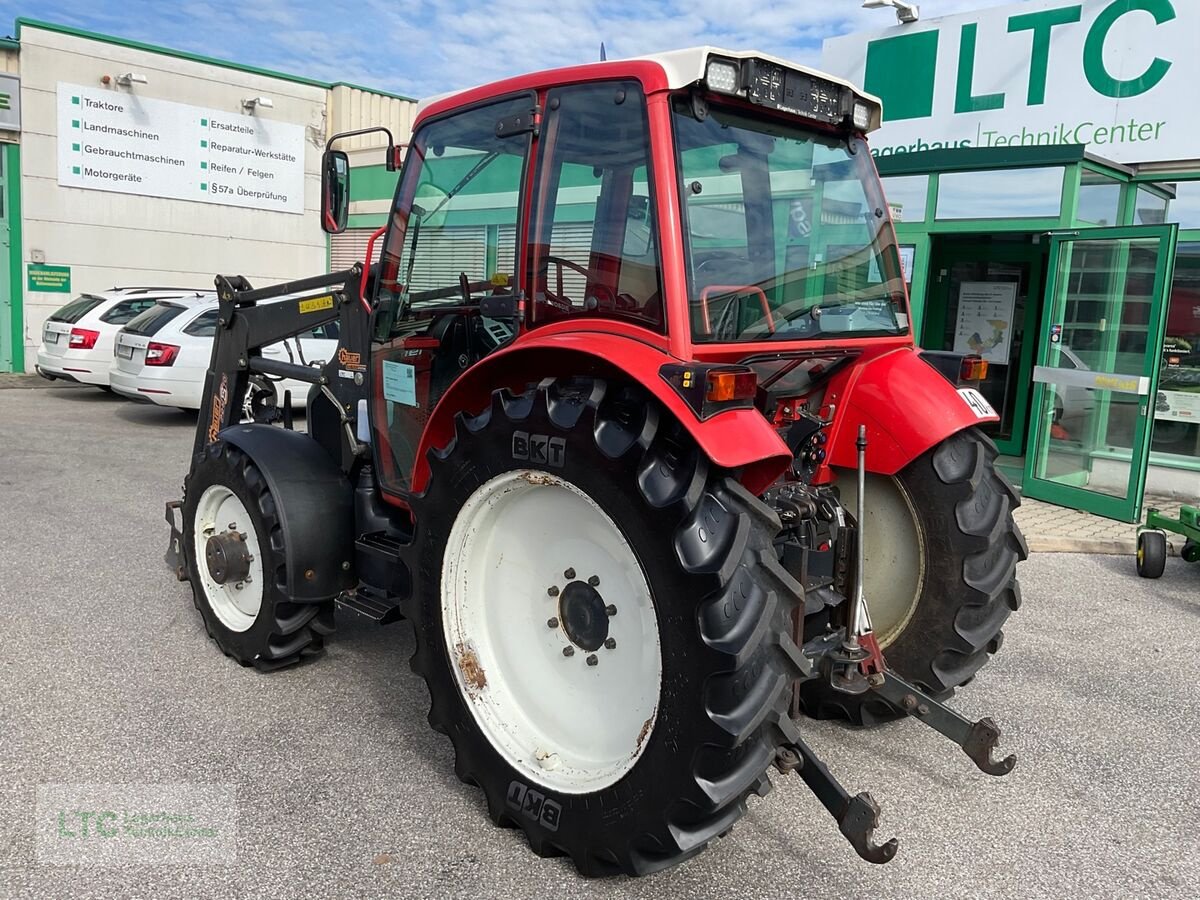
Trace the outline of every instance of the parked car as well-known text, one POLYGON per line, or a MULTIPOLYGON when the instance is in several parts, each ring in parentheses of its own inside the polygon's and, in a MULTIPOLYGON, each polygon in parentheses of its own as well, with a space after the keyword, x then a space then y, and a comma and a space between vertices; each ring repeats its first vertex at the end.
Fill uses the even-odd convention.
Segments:
POLYGON ((109 389, 109 369, 113 354, 116 334, 121 328, 162 299, 205 295, 202 291, 177 288, 115 287, 107 291, 83 294, 54 312, 43 325, 41 344, 37 352, 36 372, 49 380, 62 379, 109 389))
MULTIPOLYGON (((109 373, 113 391, 130 399, 186 409, 199 409, 218 321, 218 305, 214 295, 163 300, 133 319, 117 335, 109 373)), ((264 348, 262 354, 305 365, 323 364, 337 353, 337 325, 336 320, 300 336, 264 348)), ((290 379, 271 380, 256 375, 254 390, 248 392, 248 403, 281 405, 286 391, 290 391, 292 408, 304 408, 310 385, 290 379)))

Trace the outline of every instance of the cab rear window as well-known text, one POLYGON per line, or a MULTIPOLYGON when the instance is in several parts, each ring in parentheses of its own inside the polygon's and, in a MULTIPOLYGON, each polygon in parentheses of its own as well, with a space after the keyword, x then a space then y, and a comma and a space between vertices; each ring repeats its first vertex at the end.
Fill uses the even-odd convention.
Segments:
POLYGON ((85 315, 96 307, 102 302, 102 298, 86 295, 82 295, 59 309, 49 317, 51 321, 70 323, 76 323, 85 315))
POLYGON ((170 304, 160 303, 139 314, 126 325, 123 330, 128 333, 149 336, 156 334, 160 329, 183 312, 185 307, 170 304))

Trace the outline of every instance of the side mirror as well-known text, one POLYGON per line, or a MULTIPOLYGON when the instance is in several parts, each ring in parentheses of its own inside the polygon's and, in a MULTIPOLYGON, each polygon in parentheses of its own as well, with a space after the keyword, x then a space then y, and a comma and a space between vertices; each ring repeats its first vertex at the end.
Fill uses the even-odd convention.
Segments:
POLYGON ((350 198, 350 167, 347 153, 337 150, 326 150, 322 158, 321 211, 322 228, 328 234, 338 234, 346 230, 350 198))

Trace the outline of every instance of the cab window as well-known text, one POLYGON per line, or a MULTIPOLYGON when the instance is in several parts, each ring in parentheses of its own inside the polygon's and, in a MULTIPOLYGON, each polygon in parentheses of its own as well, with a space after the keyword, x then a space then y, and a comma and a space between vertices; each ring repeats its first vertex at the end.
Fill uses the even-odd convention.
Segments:
POLYGON ((534 324, 580 315, 624 318, 660 331, 664 328, 661 269, 655 223, 645 99, 637 82, 607 82, 549 90, 533 206, 535 213, 534 236, 529 245, 530 269, 534 277, 532 315, 534 324))
POLYGON ((509 342, 517 334, 517 242, 521 189, 532 132, 527 127, 537 100, 532 94, 524 94, 432 121, 418 130, 408 154, 379 268, 372 367, 372 418, 379 475, 384 489, 393 494, 406 493, 417 449, 429 413, 456 378, 484 356, 509 342))

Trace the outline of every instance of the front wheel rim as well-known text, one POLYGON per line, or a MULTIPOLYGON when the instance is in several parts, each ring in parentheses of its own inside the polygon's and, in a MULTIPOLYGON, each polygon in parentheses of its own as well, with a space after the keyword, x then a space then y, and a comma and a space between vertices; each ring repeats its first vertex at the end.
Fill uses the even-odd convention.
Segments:
POLYGON ((202 494, 197 504, 193 522, 193 559, 208 605, 223 625, 231 631, 244 633, 256 621, 262 605, 264 580, 260 546, 254 524, 247 509, 238 496, 225 485, 216 484, 208 487, 202 494), (243 536, 250 559, 248 576, 242 581, 218 583, 206 564, 206 548, 210 539, 225 533, 235 533, 243 536))
POLYGON ((478 488, 460 509, 446 545, 440 590, 444 643, 461 696, 488 742, 513 768, 537 785, 566 794, 591 793, 611 786, 627 774, 641 758, 655 724, 663 677, 658 622, 649 584, 634 551, 612 519, 583 490, 563 479, 539 470, 515 470, 497 476, 478 488))

